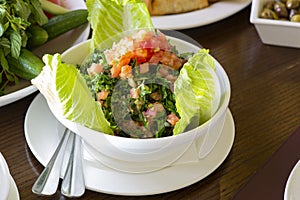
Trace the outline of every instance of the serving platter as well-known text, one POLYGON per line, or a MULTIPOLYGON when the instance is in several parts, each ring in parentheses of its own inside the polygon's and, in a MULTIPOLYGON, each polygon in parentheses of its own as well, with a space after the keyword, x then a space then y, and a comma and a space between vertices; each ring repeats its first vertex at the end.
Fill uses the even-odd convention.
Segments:
MULTIPOLYGON (((208 176, 220 166, 229 154, 234 140, 235 131, 233 118, 229 109, 227 109, 225 123, 220 137, 217 143, 211 152, 207 156, 200 160, 193 157, 195 155, 192 150, 187 151, 183 156, 184 160, 178 161, 172 165, 156 171, 148 173, 128 173, 113 169, 104 165, 96 159, 87 151, 87 147, 84 143, 84 172, 86 188, 90 190, 109 194, 138 196, 141 195, 152 195, 171 191, 186 187, 203 179, 208 176)), ((39 162, 45 166, 50 159, 56 148, 63 133, 63 127, 56 119, 51 112, 44 97, 39 93, 29 107, 25 117, 24 128, 26 141, 31 151, 39 162), (43 115, 40 114, 42 111, 43 115)))
POLYGON ((217 2, 209 5, 209 7, 194 11, 180 14, 176 14, 159 16, 152 16, 152 21, 155 28, 162 29, 171 29, 176 30, 192 28, 206 25, 211 24, 224 19, 240 11, 250 4, 252 0, 221 0, 217 2))
MULTIPOLYGON (((37 56, 41 57, 47 53, 51 54, 58 53, 63 53, 67 49, 79 43, 88 39, 90 31, 90 27, 88 23, 87 25, 81 26, 58 37, 54 39, 39 47, 33 51, 37 56)), ((0 107, 12 103, 25 97, 31 94, 37 90, 35 86, 31 85, 30 81, 20 80, 20 83, 18 85, 12 86, 5 88, 6 95, 0 96, 0 107)), ((84 0, 72 1, 74 0, 65 0, 61 2, 63 7, 71 10, 80 9, 86 9, 86 5, 84 0)))

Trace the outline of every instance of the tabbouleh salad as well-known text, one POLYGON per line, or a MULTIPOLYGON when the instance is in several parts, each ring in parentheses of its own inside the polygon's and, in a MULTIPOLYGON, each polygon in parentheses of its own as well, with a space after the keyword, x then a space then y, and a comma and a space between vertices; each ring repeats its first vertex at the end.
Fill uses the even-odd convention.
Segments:
POLYGON ((111 49, 101 50, 95 50, 91 58, 80 67, 80 72, 83 74, 89 88, 94 95, 95 99, 101 103, 105 117, 109 122, 112 129, 115 135, 119 136, 140 138, 163 137, 172 135, 173 128, 180 118, 175 105, 174 84, 179 74, 179 70, 192 54, 190 53, 180 55, 177 51, 175 47, 171 45, 166 36, 158 30, 153 31, 140 30, 130 36, 123 37, 118 43, 114 43, 111 49))

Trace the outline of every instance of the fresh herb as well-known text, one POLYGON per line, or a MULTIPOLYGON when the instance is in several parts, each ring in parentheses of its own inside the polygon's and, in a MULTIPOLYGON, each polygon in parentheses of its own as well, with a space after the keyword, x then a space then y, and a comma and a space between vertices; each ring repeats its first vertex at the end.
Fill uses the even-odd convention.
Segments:
POLYGON ((2 95, 5 87, 11 82, 18 83, 18 78, 15 74, 10 71, 10 65, 6 58, 8 56, 18 59, 20 54, 21 48, 25 48, 28 40, 31 36, 29 32, 27 31, 30 26, 37 24, 41 26, 48 22, 48 18, 44 13, 38 0, 1 0, 0 3, 0 95, 2 95))

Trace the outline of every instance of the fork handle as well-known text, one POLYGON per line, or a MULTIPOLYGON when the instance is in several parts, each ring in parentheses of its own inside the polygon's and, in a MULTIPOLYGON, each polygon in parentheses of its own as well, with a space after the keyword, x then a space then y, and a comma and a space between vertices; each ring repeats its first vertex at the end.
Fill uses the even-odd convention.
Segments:
POLYGON ((85 191, 85 184, 83 172, 82 161, 82 144, 81 137, 76 134, 74 134, 75 136, 72 147, 71 153, 68 164, 66 172, 62 182, 61 191, 64 196, 71 197, 79 197, 83 195, 85 191))
POLYGON ((34 184, 32 188, 32 192, 39 195, 52 195, 57 191, 58 183, 59 183, 60 171, 63 159, 66 146, 67 145, 70 134, 70 132, 66 129, 63 136, 54 153, 47 165, 42 172, 34 184))

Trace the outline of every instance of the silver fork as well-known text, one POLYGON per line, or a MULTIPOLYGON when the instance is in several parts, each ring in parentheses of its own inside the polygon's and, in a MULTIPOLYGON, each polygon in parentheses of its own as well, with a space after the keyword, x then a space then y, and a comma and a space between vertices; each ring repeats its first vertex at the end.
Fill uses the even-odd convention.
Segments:
POLYGON ((82 195, 85 191, 85 187, 82 166, 82 160, 81 137, 67 129, 66 129, 60 142, 57 147, 56 151, 55 151, 47 165, 34 184, 32 188, 33 193, 40 195, 53 195, 57 190, 58 185, 61 171, 64 177, 61 190, 63 195, 70 197, 78 197, 82 195), (64 163, 66 160, 70 161, 66 164, 64 163))

